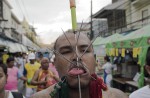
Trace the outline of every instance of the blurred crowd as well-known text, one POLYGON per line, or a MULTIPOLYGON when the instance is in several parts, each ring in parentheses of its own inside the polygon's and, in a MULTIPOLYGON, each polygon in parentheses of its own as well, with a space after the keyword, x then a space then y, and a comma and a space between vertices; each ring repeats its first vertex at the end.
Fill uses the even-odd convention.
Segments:
MULTIPOLYGON (((28 98, 33 94, 36 92, 40 91, 59 81, 59 78, 58 73, 55 68, 54 64, 53 64, 55 56, 54 55, 49 58, 48 57, 44 57, 42 53, 38 54, 38 55, 33 52, 29 53, 30 54, 22 53, 8 54, 6 50, 1 56, 0 61, 0 65, 5 67, 7 68, 6 81, 4 89, 9 92, 17 92, 21 93, 27 98, 28 98)), ((1 72, 0 74, 1 76, 1 72)), ((1 92, 1 88, 0 90, 1 92)))

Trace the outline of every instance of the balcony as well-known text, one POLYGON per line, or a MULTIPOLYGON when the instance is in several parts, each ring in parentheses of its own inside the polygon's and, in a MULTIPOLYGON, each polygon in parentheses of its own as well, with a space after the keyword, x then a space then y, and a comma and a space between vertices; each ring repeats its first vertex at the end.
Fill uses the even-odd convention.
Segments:
POLYGON ((138 6, 145 4, 143 5, 148 4, 150 3, 150 0, 131 0, 132 4, 132 5, 137 6, 138 6))

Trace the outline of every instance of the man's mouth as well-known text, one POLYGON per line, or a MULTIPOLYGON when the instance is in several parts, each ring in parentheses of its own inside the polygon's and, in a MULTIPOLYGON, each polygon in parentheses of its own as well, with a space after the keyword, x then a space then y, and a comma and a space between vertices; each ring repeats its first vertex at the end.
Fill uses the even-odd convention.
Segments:
POLYGON ((68 73, 69 75, 74 76, 86 74, 87 72, 84 68, 78 67, 74 67, 72 68, 68 71, 68 73))

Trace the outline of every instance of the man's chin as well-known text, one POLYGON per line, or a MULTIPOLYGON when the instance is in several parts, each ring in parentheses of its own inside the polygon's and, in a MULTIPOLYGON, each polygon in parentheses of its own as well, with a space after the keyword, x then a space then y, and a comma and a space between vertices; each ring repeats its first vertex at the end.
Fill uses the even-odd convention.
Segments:
MULTIPOLYGON (((79 88, 79 81, 77 77, 75 78, 70 78, 72 79, 68 78, 67 77, 67 81, 70 88, 74 88, 75 89, 79 88)), ((88 80, 84 80, 82 78, 80 81, 81 88, 84 88, 88 86, 89 85, 89 81, 88 80)))

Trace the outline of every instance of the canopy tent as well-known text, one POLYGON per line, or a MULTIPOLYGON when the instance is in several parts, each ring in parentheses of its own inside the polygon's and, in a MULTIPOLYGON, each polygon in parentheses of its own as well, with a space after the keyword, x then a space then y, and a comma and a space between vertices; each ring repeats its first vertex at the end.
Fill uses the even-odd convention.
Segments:
POLYGON ((120 38, 116 41, 112 43, 112 42, 107 44, 106 46, 107 50, 107 54, 109 54, 112 49, 115 48, 133 48, 133 50, 136 49, 137 54, 139 58, 138 61, 138 62, 141 66, 141 76, 139 80, 139 87, 142 87, 144 84, 144 68, 145 62, 147 51, 150 45, 150 25, 148 25, 138 30, 134 31, 131 33, 127 35, 122 38, 120 38))
POLYGON ((106 46, 107 43, 116 42, 119 38, 123 38, 124 37, 120 34, 116 33, 112 35, 105 38, 102 39, 104 40, 102 40, 98 43, 97 44, 101 45, 105 44, 106 46))
POLYGON ((150 46, 149 45, 147 42, 150 36, 150 25, 148 25, 138 30, 134 31, 131 33, 121 38, 120 38, 113 43, 108 43, 106 46, 106 48, 115 48, 113 47, 120 48, 128 48, 139 47, 148 46, 146 45, 150 46))
POLYGON ((100 45, 105 45, 105 44, 118 41, 119 38, 123 38, 124 37, 120 34, 116 33, 112 35, 105 38, 99 37, 94 41, 93 46, 100 45))
POLYGON ((99 45, 100 41, 104 39, 101 37, 97 37, 93 44, 93 46, 99 45))
POLYGON ((104 56, 106 56, 106 51, 105 47, 107 43, 113 42, 118 39, 123 37, 123 36, 117 33, 115 34, 114 34, 110 36, 105 38, 99 37, 97 38, 93 44, 94 50, 94 54, 96 54, 96 60, 100 61, 102 65, 104 63, 104 59, 103 61, 104 56))
POLYGON ((102 37, 99 37, 95 40, 95 42, 93 43, 94 51, 95 51, 95 54, 99 54, 99 55, 107 55, 105 54, 105 49, 104 48, 105 48, 105 46, 107 43, 115 42, 116 40, 118 40, 119 38, 122 38, 123 36, 117 33, 110 36, 109 37, 103 38, 102 37), (102 51, 101 54, 98 53, 100 52, 100 49, 102 51), (103 48, 101 49, 101 48, 103 48), (103 50, 103 51, 102 50, 103 50))
POLYGON ((100 55, 103 56, 103 54, 106 55, 105 52, 105 46, 103 45, 98 44, 104 39, 102 37, 98 37, 98 39, 97 37, 93 44, 94 51, 94 55, 95 53, 97 57, 98 56, 100 55))

